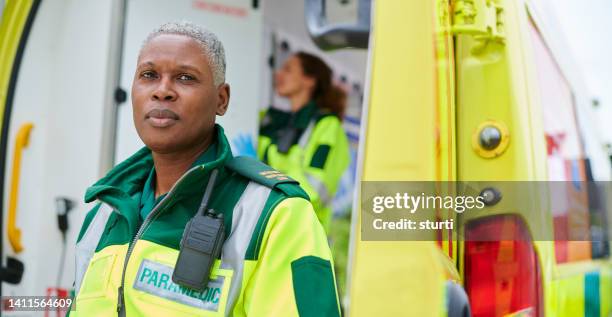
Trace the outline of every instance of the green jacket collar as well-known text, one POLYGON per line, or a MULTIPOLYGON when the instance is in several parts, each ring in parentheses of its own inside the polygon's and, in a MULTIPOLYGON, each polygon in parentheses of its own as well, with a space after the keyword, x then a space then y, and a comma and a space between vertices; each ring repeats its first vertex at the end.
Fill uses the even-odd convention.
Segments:
MULTIPOLYGON (((112 203, 107 200, 112 200, 130 198, 137 193, 141 193, 145 182, 153 166, 153 161, 151 152, 146 146, 138 151, 133 155, 110 170, 103 178, 87 189, 85 196, 85 202, 90 202, 98 199, 112 203)), ((196 186, 206 182, 210 173, 214 169, 219 169, 219 175, 218 180, 222 179, 225 173, 223 166, 232 158, 230 146, 221 126, 215 124, 215 132, 217 140, 217 148, 216 159, 206 164, 197 164, 189 170, 181 178, 179 182, 175 185, 174 192, 179 195, 202 191, 202 189, 196 186)))
POLYGON ((317 111, 317 106, 314 101, 310 101, 303 107, 294 114, 294 126, 300 129, 305 129, 313 118, 317 111))
MULTIPOLYGON (((156 177, 155 172, 155 168, 152 168, 144 184, 140 201, 140 215, 143 220, 146 216, 163 197, 165 197, 167 193, 165 193, 156 198, 155 195, 155 181, 156 177)), ((211 162, 217 159, 217 142, 215 139, 210 145, 208 149, 203 152, 190 167, 190 169, 199 165, 211 162)))

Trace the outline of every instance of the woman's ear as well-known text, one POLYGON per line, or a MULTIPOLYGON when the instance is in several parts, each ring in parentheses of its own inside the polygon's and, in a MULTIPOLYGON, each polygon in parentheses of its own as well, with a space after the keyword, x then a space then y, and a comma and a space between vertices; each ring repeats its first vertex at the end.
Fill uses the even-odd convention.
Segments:
POLYGON ((228 108, 230 96, 230 88, 229 84, 225 83, 224 83, 217 88, 218 92, 218 100, 216 112, 217 115, 222 116, 225 114, 228 108))

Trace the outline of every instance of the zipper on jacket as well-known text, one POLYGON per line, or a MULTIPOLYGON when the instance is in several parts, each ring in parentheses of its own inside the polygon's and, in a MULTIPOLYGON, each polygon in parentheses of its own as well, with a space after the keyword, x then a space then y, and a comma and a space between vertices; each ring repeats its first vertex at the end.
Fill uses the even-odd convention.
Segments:
POLYGON ((130 256, 136 243, 140 238, 152 220, 163 206, 166 201, 174 194, 175 189, 180 182, 189 174, 193 171, 202 167, 196 166, 187 171, 173 186, 168 193, 154 208, 147 216, 138 230, 136 234, 132 240, 128 248, 124 261, 121 280, 121 283, 118 289, 118 293, 117 310, 119 317, 126 317, 125 302, 124 293, 125 275, 130 256))

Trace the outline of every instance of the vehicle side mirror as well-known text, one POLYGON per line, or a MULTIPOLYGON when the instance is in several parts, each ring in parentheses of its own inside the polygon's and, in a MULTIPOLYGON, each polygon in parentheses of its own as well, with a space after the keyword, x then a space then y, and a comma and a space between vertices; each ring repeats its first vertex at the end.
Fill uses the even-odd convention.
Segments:
POLYGON ((325 0, 305 0, 305 16, 307 29, 312 39, 318 47, 324 50, 330 50, 349 47, 356 48, 367 49, 368 45, 370 28, 371 0, 358 0, 358 19, 356 24, 350 24, 346 23, 338 24, 329 24, 325 10, 325 0))

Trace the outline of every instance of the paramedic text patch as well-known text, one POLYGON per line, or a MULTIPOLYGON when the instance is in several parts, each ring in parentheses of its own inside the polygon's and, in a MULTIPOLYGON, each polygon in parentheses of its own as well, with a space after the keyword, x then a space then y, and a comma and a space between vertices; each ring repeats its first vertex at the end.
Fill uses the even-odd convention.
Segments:
POLYGON ((136 279, 133 284, 134 289, 140 290, 153 295, 194 307, 211 311, 218 311, 223 289, 224 278, 222 275, 210 280, 206 288, 202 292, 181 286, 173 282, 171 278, 173 270, 172 267, 144 259, 140 265, 136 279))

